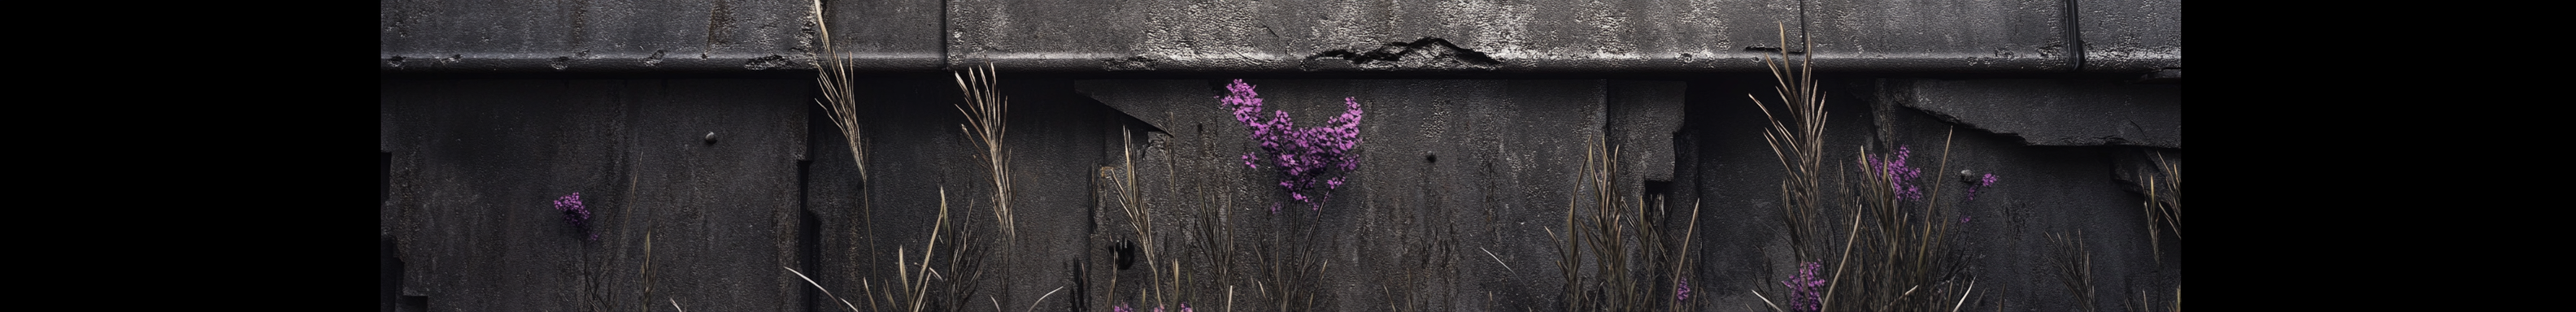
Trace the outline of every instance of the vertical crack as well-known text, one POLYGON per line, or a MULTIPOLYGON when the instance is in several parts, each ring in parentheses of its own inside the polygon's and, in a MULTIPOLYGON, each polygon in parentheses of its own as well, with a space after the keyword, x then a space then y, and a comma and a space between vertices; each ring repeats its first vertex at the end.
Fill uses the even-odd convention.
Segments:
POLYGON ((2080 12, 2078 8, 2078 0, 2061 0, 2063 4, 2063 10, 2061 18, 2065 47, 2072 63, 2072 72, 2083 72, 2087 61, 2079 20, 2080 12))

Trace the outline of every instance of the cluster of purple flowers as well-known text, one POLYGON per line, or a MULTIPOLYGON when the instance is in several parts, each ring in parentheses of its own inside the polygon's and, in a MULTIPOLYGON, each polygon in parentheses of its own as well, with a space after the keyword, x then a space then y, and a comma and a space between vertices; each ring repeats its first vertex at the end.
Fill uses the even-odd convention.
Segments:
POLYGON ((1804 262, 1798 274, 1791 279, 1781 282, 1791 290, 1790 303, 1792 311, 1820 311, 1822 306, 1822 288, 1827 282, 1817 275, 1821 267, 1818 262, 1804 262))
POLYGON ((1677 279, 1677 284, 1676 301, 1686 301, 1689 297, 1690 289, 1687 281, 1687 277, 1681 277, 1677 279))
MULTIPOLYGON (((1280 168, 1284 177, 1279 186, 1290 193, 1291 199, 1309 204, 1316 211, 1329 196, 1329 191, 1345 183, 1344 174, 1357 168, 1359 157, 1351 151, 1361 143, 1358 127, 1365 114, 1354 98, 1346 98, 1344 113, 1327 121, 1325 126, 1299 128, 1285 110, 1263 114, 1263 101, 1249 84, 1238 79, 1228 86, 1229 95, 1221 98, 1222 104, 1233 111, 1234 119, 1252 129, 1250 138, 1259 142, 1263 152, 1241 156, 1246 167, 1259 168, 1261 163, 1269 163, 1280 168), (1318 185, 1327 190, 1309 195, 1318 185)), ((1278 205, 1274 202, 1272 213, 1277 213, 1278 205)))
POLYGON ((561 197, 553 202, 554 208, 563 214, 564 221, 587 235, 589 240, 597 240, 597 235, 591 231, 588 220, 592 217, 580 197, 578 192, 561 197))
POLYGON ((1990 173, 1987 173, 1976 183, 1968 189, 1966 200, 1969 201, 1973 201, 1981 188, 1992 184, 1997 181, 1997 176, 1990 173))
POLYGON ((1863 158, 1863 165, 1888 179, 1899 197, 1908 200, 1920 200, 1923 196, 1922 188, 1910 182, 1920 176, 1921 168, 1911 168, 1906 165, 1907 161, 1910 156, 1910 147, 1900 145, 1898 151, 1891 156, 1881 157, 1876 162, 1863 158))

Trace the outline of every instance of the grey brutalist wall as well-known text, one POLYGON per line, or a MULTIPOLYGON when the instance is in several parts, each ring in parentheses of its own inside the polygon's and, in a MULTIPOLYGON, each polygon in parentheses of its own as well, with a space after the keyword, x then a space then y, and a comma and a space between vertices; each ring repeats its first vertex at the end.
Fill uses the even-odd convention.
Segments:
POLYGON ((801 80, 432 80, 386 79, 380 82, 381 143, 386 155, 388 201, 382 211, 402 272, 398 288, 404 311, 452 311, 630 310, 677 304, 703 310, 801 310, 804 287, 776 267, 801 265, 797 257, 798 161, 806 149, 804 110, 811 84, 801 80), (551 201, 578 191, 592 213, 596 242, 564 223, 551 201))
MULTIPOLYGON (((1010 71, 1231 73, 1380 72, 1467 73, 1760 73, 1759 57, 1778 47, 1784 27, 1792 50, 1813 39, 1822 59, 1841 64, 1826 71, 2033 74, 2074 72, 2136 74, 2181 67, 2180 4, 2175 0, 1987 0, 1937 3, 1751 0, 1515 2, 1308 2, 1286 1, 1214 2, 1163 0, 1121 2, 908 1, 828 1, 822 5, 839 52, 863 72, 922 72, 990 62, 1010 71)), ((441 2, 380 0, 380 71, 391 73, 481 72, 550 73, 758 72, 773 69, 809 69, 816 54, 810 1, 608 2, 578 0, 506 1, 485 5, 454 5, 441 2)))

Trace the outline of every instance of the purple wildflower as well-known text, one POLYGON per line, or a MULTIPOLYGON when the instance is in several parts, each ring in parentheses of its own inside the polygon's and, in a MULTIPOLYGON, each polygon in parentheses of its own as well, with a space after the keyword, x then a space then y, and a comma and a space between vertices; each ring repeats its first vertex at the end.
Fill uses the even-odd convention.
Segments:
POLYGON ((1922 190, 1911 182, 1920 176, 1920 168, 1909 168, 1906 163, 1910 157, 1910 147, 1900 145, 1898 151, 1890 156, 1881 157, 1875 163, 1864 157, 1863 165, 1875 173, 1879 174, 1888 179, 1891 187, 1897 194, 1901 198, 1909 200, 1920 200, 1923 196, 1922 190))
POLYGON ((1181 303, 1180 305, 1181 307, 1179 311, 1180 312, 1194 312, 1194 310, 1185 303, 1181 303))
POLYGON ((1113 307, 1113 312, 1134 312, 1127 304, 1121 304, 1113 307))
POLYGON ((1345 98, 1345 113, 1327 120, 1325 126, 1300 128, 1285 111, 1274 111, 1263 115, 1263 101, 1252 86, 1239 79, 1226 86, 1230 94, 1220 99, 1223 106, 1231 110, 1236 120, 1251 129, 1250 138, 1257 141, 1265 157, 1248 154, 1241 157, 1248 167, 1259 168, 1262 159, 1277 167, 1284 177, 1278 185, 1290 194, 1292 200, 1309 204, 1313 210, 1320 210, 1320 205, 1331 197, 1328 192, 1344 184, 1343 175, 1357 169, 1358 156, 1352 152, 1362 141, 1357 127, 1364 118, 1364 112, 1355 98, 1345 98), (1319 185, 1328 189, 1307 194, 1319 185))
POLYGON ((1966 201, 1973 201, 1981 188, 1992 184, 1997 181, 1997 176, 1990 173, 1983 175, 1979 182, 1971 186, 1967 193, 1966 201))
POLYGON ((1677 284, 1676 301, 1686 301, 1689 297, 1690 289, 1687 281, 1687 277, 1681 277, 1677 279, 1677 284))
POLYGON ((1821 267, 1819 263, 1813 262, 1804 262, 1798 274, 1791 279, 1781 282, 1789 288, 1792 293, 1789 300, 1793 311, 1820 311, 1822 304, 1822 288, 1827 282, 1816 275, 1821 267))
POLYGON ((588 221, 591 217, 590 213, 580 198, 580 194, 576 192, 562 197, 553 202, 554 208, 563 214, 564 221, 569 225, 579 229, 588 236, 589 240, 597 240, 597 234, 591 233, 588 221))

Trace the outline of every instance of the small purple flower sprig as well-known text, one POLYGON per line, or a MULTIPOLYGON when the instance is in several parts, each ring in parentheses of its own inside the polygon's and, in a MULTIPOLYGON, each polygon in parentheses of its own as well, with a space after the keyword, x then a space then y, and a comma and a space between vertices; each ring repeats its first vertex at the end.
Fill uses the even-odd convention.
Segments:
POLYGON ((588 221, 591 217, 590 211, 586 209, 585 204, 581 201, 580 194, 576 192, 570 195, 563 196, 553 202, 554 208, 563 214, 563 218, 567 225, 574 227, 587 235, 589 240, 596 241, 597 237, 596 233, 592 232, 588 221))
POLYGON ((1924 194, 1919 186, 1910 181, 1920 177, 1921 169, 1909 167, 1906 164, 1910 155, 1910 148, 1901 144, 1896 153, 1892 155, 1880 157, 1874 161, 1869 159, 1864 159, 1863 164, 1888 180, 1898 197, 1907 200, 1921 200, 1924 194))
MULTIPOLYGON (((1262 113, 1264 103, 1252 86, 1237 78, 1227 86, 1229 94, 1221 98, 1222 105, 1231 110, 1236 120, 1251 129, 1250 138, 1259 142, 1262 152, 1245 154, 1241 158, 1246 166, 1257 169, 1264 163, 1279 167, 1283 177, 1278 184, 1293 200, 1309 204, 1312 210, 1320 211, 1320 206, 1330 198, 1330 191, 1344 184, 1347 173, 1357 169, 1359 158, 1352 150, 1360 145, 1359 126, 1365 114, 1355 98, 1346 98, 1345 113, 1327 120, 1325 126, 1299 128, 1286 111, 1273 111, 1266 117, 1262 113)), ((1274 202, 1270 212, 1277 214, 1279 205, 1274 202)))
POLYGON ((1983 178, 1978 180, 1968 189, 1965 200, 1968 201, 1973 201, 1981 188, 1987 186, 1994 184, 1998 178, 1992 173, 1983 174, 1983 178))
POLYGON ((1821 265, 1816 262, 1804 262, 1798 274, 1791 279, 1781 282, 1791 290, 1790 302, 1792 311, 1820 311, 1822 306, 1822 288, 1827 282, 1818 276, 1821 265))
POLYGON ((1676 302, 1686 301, 1690 296, 1691 291, 1688 283, 1687 282, 1687 277, 1679 277, 1677 279, 1676 302))

